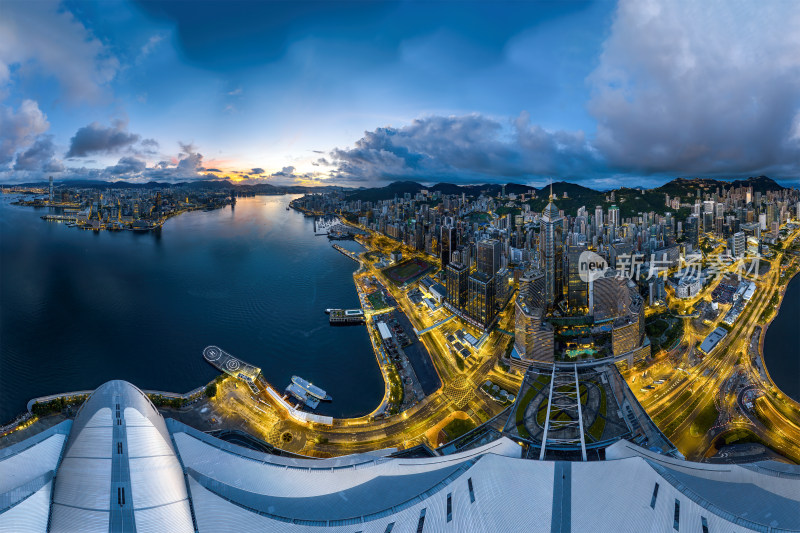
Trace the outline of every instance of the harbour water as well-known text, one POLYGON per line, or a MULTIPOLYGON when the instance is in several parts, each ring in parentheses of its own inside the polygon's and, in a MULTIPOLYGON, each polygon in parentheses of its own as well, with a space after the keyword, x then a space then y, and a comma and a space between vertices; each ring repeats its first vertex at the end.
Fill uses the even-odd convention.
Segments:
MULTIPOLYGON (((186 213, 168 220, 159 233, 91 232, 39 219, 50 209, 12 206, 13 196, 0 196, 0 425, 22 411, 30 398, 47 394, 93 388, 110 379, 126 379, 141 388, 185 392, 209 381, 218 374, 202 357, 203 347, 213 344, 258 367, 277 390, 283 390, 293 375, 300 375, 327 390, 336 401, 320 403, 317 413, 335 416, 355 416, 368 413, 379 404, 383 394, 383 382, 364 327, 331 328, 325 308, 354 308, 360 306, 351 275, 358 264, 332 248, 327 238, 314 235, 313 220, 286 208, 293 196, 258 196, 238 199, 234 208, 186 213)), ((354 242, 338 241, 341 246, 357 252, 361 246, 354 242)))
POLYGON ((796 401, 800 401, 800 276, 795 276, 789 283, 778 314, 767 329, 766 336, 764 340, 764 355, 765 363, 771 378, 781 391, 796 401))

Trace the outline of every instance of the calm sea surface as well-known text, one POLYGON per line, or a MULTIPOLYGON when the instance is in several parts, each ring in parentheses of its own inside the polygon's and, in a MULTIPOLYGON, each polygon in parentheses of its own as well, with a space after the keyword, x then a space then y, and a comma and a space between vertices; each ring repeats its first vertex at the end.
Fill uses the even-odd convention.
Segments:
MULTIPOLYGON (((329 327, 324 308, 360 306, 351 274, 358 265, 332 248, 326 237, 314 236, 313 220, 285 209, 292 196, 263 196, 239 199, 234 208, 184 214, 169 220, 160 233, 92 232, 40 220, 49 209, 12 206, 13 196, 0 197, 0 425, 22 411, 30 398, 47 394, 93 388, 110 379, 125 379, 144 389, 185 392, 209 381, 219 373, 203 360, 201 350, 212 343, 257 366, 274 386, 282 391, 295 373, 326 389, 335 401, 318 407, 320 413, 343 417, 365 414, 377 406, 383 396, 383 383, 364 327, 329 327)), ((345 240, 341 245, 357 251, 361 245, 345 240)))
POLYGON ((766 366, 772 379, 781 391, 795 400, 800 401, 800 276, 795 276, 788 285, 779 313, 767 330, 764 342, 764 357, 766 366))

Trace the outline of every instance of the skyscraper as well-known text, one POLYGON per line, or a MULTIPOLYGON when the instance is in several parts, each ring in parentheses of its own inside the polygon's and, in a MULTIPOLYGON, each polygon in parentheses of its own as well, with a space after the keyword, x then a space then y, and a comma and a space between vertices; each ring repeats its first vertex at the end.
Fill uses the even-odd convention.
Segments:
POLYGON ((619 209, 616 205, 612 205, 609 209, 609 222, 612 226, 617 227, 620 225, 620 214, 619 209))
POLYGON ((479 242, 477 246, 477 270, 486 274, 492 277, 500 268, 500 260, 501 246, 499 240, 495 239, 486 239, 479 242))
POLYGON ((727 244, 730 255, 734 257, 744 257, 745 255, 746 238, 744 233, 745 232, 741 231, 734 234, 728 238, 728 242, 727 244))
POLYGON ((579 259, 581 254, 588 249, 585 243, 581 243, 568 246, 567 258, 568 262, 567 295, 567 301, 568 305, 571 309, 575 309, 588 307, 588 283, 581 279, 579 271, 579 259))
POLYGON ((542 309, 532 305, 526 295, 520 294, 515 303, 515 348, 520 357, 525 361, 537 361, 552 362, 554 358, 554 327, 544 319, 544 313, 542 309))
POLYGON ((687 220, 686 227, 686 234, 687 240, 691 245, 694 250, 699 246, 699 233, 700 235, 699 221, 698 217, 694 216, 690 216, 687 220))
POLYGON ((484 327, 488 327, 494 319, 495 315, 495 281, 494 276, 490 276, 482 272, 477 271, 468 276, 468 292, 466 306, 465 310, 468 316, 484 327))
POLYGON ((456 240, 455 228, 451 226, 442 226, 441 230, 440 247, 440 252, 441 268, 444 270, 450 262, 452 252, 455 247, 455 238, 456 240))
POLYGON ((540 263, 545 275, 544 300, 545 306, 551 309, 563 294, 563 240, 562 236, 564 221, 551 199, 543 211, 540 226, 540 263))
POLYGON ((467 286, 468 270, 466 266, 458 262, 453 262, 447 265, 446 274, 446 301, 456 309, 463 310, 467 299, 467 286))
POLYGON ((49 202, 52 203, 53 201, 53 178, 51 175, 49 178, 49 202))

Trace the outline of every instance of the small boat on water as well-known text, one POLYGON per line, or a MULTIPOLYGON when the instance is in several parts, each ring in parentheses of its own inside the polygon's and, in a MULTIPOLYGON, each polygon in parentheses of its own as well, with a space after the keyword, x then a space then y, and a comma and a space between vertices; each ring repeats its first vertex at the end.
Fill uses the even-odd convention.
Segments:
POLYGON ((292 376, 292 383, 307 392, 311 396, 319 400, 326 401, 332 401, 332 397, 328 395, 323 389, 312 384, 306 380, 298 376, 292 376))

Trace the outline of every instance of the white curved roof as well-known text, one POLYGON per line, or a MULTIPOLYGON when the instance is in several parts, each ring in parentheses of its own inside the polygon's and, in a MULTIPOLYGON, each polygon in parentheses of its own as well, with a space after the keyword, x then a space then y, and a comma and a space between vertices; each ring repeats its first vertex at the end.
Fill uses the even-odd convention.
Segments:
POLYGON ((67 438, 72 422, 66 421, 26 440, 0 450, 0 533, 39 532, 46 532, 54 476, 58 465, 59 458, 67 438))
POLYGON ((163 419, 153 405, 139 389, 124 381, 111 381, 98 388, 82 407, 76 418, 59 467, 53 494, 51 531, 74 531, 77 523, 82 531, 162 531, 169 524, 169 531, 194 531, 183 471, 172 447, 170 436, 163 419))
POLYGON ((228 531, 378 533, 521 531, 674 531, 676 515, 680 531, 701 531, 704 523, 710 532, 768 531, 800 531, 800 467, 769 462, 741 466, 692 463, 659 455, 622 441, 607 448, 605 461, 590 462, 540 461, 520 459, 521 447, 505 437, 470 451, 422 459, 398 458, 379 452, 322 460, 276 456, 247 449, 216 439, 173 420, 165 422, 140 390, 125 382, 109 382, 97 390, 84 405, 73 423, 67 422, 0 451, 0 531, 46 531, 49 514, 51 531, 228 531))

